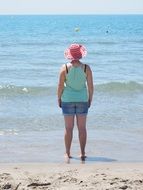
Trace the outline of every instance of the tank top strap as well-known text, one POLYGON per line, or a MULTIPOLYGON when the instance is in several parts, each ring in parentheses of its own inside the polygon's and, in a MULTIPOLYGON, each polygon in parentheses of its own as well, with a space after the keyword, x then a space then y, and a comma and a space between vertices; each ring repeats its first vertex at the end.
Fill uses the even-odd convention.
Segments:
POLYGON ((86 74, 87 65, 85 63, 84 67, 84 71, 86 74))
POLYGON ((66 74, 68 74, 68 69, 67 64, 65 64, 66 70, 66 74))

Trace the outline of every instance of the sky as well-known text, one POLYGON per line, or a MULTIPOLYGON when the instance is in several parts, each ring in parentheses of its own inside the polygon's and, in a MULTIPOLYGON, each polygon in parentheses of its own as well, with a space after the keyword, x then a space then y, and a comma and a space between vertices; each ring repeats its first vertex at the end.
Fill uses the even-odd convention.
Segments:
POLYGON ((143 14, 143 0, 0 0, 0 14, 143 14))

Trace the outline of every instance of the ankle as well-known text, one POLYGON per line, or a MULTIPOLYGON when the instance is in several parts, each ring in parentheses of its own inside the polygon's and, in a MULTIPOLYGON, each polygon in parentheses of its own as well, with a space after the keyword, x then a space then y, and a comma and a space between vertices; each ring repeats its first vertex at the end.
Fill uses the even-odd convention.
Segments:
POLYGON ((66 157, 71 158, 71 157, 70 153, 67 153, 66 151, 65 155, 66 157))

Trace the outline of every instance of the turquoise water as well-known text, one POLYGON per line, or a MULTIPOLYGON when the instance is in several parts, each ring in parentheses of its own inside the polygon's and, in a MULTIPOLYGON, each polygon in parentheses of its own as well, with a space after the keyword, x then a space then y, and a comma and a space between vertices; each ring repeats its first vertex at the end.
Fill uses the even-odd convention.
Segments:
MULTIPOLYGON (((88 128, 88 135, 87 154, 89 154, 89 161, 94 161, 101 160, 106 161, 110 160, 125 161, 143 161, 143 125, 143 52, 143 15, 125 15, 77 16, 57 16, 0 16, 0 117, 0 156, 0 162, 35 161, 47 161, 54 162, 63 161, 63 157, 55 157, 54 154, 63 155, 64 151, 63 136, 64 126, 63 117, 60 110, 57 105, 56 91, 57 87, 59 70, 62 64, 68 62, 64 58, 63 53, 67 46, 71 43, 77 42, 86 45, 88 53, 87 57, 83 59, 84 63, 89 64, 93 72, 95 91, 92 106, 89 111, 87 126, 88 128), (78 33, 75 28, 79 29, 78 33)), ((77 136, 75 131, 75 138, 73 144, 73 151, 76 155, 79 150, 77 136)))

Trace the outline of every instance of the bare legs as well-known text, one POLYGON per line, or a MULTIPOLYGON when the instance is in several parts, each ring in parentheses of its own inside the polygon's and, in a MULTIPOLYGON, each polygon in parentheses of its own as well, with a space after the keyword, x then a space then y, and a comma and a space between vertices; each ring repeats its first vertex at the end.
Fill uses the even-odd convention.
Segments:
MULTIPOLYGON (((85 158, 85 149, 87 136, 86 127, 86 116, 84 115, 77 115, 76 117, 78 130, 79 136, 79 140, 81 152, 81 158, 85 158)), ((64 135, 65 142, 66 154, 68 157, 69 158, 71 157, 70 152, 71 145, 72 141, 73 134, 74 122, 74 116, 64 116, 65 122, 65 137, 64 135)))
POLYGON ((64 135, 65 143, 66 151, 66 155, 69 159, 71 157, 70 152, 71 145, 73 134, 74 120, 74 116, 64 116, 65 122, 65 137, 64 135))
POLYGON ((85 158, 85 149, 87 137, 86 124, 86 116, 84 115, 77 115, 77 124, 79 135, 79 140, 80 144, 81 154, 80 156, 82 159, 85 158))

